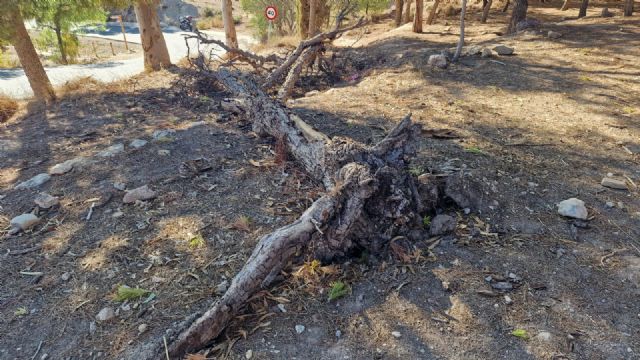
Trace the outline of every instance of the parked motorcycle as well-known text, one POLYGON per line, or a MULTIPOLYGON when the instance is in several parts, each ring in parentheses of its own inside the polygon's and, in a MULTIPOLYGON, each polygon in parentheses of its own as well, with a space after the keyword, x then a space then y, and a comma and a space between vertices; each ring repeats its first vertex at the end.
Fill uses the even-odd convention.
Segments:
POLYGON ((181 30, 186 31, 192 32, 194 29, 194 27, 192 21, 193 20, 192 16, 188 16, 184 17, 180 17, 179 22, 180 20, 180 24, 179 26, 181 30))

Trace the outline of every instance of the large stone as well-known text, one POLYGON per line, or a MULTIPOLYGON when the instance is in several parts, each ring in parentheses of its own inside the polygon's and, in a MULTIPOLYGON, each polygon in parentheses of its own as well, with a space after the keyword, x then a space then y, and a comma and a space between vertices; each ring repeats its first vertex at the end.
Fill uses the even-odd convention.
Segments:
POLYGON ((46 173, 41 173, 28 180, 21 183, 15 186, 15 189, 28 189, 37 187, 47 182, 51 179, 50 175, 46 173))
POLYGON ((40 219, 36 215, 29 213, 25 214, 22 214, 10 220, 10 227, 18 229, 25 231, 30 229, 39 223, 40 219))
POLYGON ((447 60, 446 56, 445 56, 441 54, 436 54, 438 55, 433 55, 429 56, 427 64, 432 67, 437 67, 443 69, 447 68, 448 64, 448 60, 447 60))
POLYGON ((454 231, 456 228, 457 222, 455 218, 451 216, 447 215, 437 215, 432 219, 430 227, 430 235, 433 236, 442 235, 454 231))
POLYGON ((156 197, 156 193, 152 190, 146 185, 126 192, 123 198, 123 203, 133 203, 139 200, 143 201, 144 200, 148 200, 152 199, 156 197))
POLYGON ((506 46, 507 45, 497 45, 499 46, 495 46, 493 49, 497 54, 503 56, 512 55, 514 52, 514 48, 506 46))
POLYGON ((120 153, 124 152, 125 149, 124 144, 120 143, 113 145, 102 151, 97 154, 97 156, 102 157, 112 157, 120 153))
POLYGON ((61 163, 55 165, 49 169, 49 174, 54 175, 61 175, 69 172, 80 165, 84 164, 89 160, 83 157, 79 157, 77 158, 71 159, 61 163))
POLYGON ((135 139, 130 142, 129 146, 136 149, 139 149, 143 147, 147 144, 147 141, 145 140, 139 139, 135 139))
POLYGON ((624 180, 612 178, 610 177, 604 177, 601 182, 602 186, 614 189, 624 190, 628 190, 627 184, 624 180))
POLYGON ((572 198, 562 201, 558 204, 558 213, 563 216, 585 220, 588 218, 588 212, 582 200, 575 198, 572 198))
POLYGON ((562 37, 563 35, 562 33, 554 31, 548 31, 547 36, 548 38, 553 39, 558 39, 562 37))
POLYGON ((34 201, 40 208, 44 209, 48 209, 55 206, 59 204, 59 200, 57 197, 50 195, 46 193, 40 193, 35 197, 34 201))

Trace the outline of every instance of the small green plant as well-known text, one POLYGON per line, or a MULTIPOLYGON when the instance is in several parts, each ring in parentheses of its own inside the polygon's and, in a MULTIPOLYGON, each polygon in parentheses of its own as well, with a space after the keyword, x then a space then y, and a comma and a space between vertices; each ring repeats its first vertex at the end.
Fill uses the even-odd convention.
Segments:
POLYGON ((28 314, 28 309, 27 311, 26 307, 20 307, 14 311, 14 315, 17 316, 23 316, 28 314))
POLYGON ((424 227, 429 227, 431 223, 431 217, 429 215, 425 215, 422 222, 424 227))
POLYGON ((189 248, 194 249, 200 248, 204 246, 205 245, 205 241, 202 235, 199 234, 193 237, 194 238, 189 239, 189 248))
POLYGON ((114 300, 117 302, 123 302, 129 300, 136 300, 147 295, 151 293, 151 291, 145 289, 137 288, 131 288, 125 285, 120 285, 117 290, 117 293, 114 300))
POLYGON ((348 294, 349 292, 349 288, 344 282, 340 281, 336 281, 331 284, 331 286, 328 299, 331 301, 338 299, 348 294))
POLYGON ((527 331, 523 329, 514 329, 510 334, 518 338, 523 339, 525 340, 529 338, 527 331))
POLYGON ((471 153, 481 155, 485 153, 480 149, 481 148, 476 147, 469 147, 465 149, 465 151, 471 153))
POLYGON ((203 12, 204 17, 212 17, 217 13, 212 8, 208 7, 206 7, 203 12))
POLYGON ((632 114, 636 112, 635 108, 631 107, 625 107, 622 109, 624 113, 628 114, 632 114))
POLYGON ((420 166, 411 166, 408 171, 411 175, 418 176, 424 173, 424 168, 420 166))

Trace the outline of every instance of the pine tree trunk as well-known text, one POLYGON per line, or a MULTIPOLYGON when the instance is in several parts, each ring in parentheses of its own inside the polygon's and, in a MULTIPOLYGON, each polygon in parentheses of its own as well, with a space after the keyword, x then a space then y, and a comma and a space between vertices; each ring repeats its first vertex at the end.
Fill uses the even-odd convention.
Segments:
POLYGON ((624 15, 625 17, 632 16, 634 8, 634 0, 626 0, 625 3, 623 16, 624 15))
POLYGON ((395 23, 396 27, 401 25, 402 23, 403 4, 403 0, 395 0, 395 23))
POLYGON ((309 0, 309 26, 308 37, 312 37, 317 34, 318 30, 317 7, 317 1, 319 0, 309 0))
POLYGON ((563 11, 564 11, 568 10, 569 6, 569 0, 564 0, 563 4, 560 10, 563 11))
POLYGON ((461 54, 464 43, 465 20, 467 0, 462 0, 461 14, 460 21, 460 35, 456 50, 454 56, 452 60, 452 62, 457 62, 461 54))
POLYGON ((428 25, 432 25, 434 20, 435 20, 436 15, 438 6, 440 2, 440 0, 435 0, 433 5, 428 16, 427 21, 426 21, 428 25))
POLYGON ((517 24, 526 19, 528 7, 528 0, 515 0, 514 3, 507 33, 511 34, 517 32, 517 24))
POLYGON ((486 23, 488 18, 489 12, 492 4, 492 0, 488 0, 484 6, 482 15, 481 19, 481 23, 486 23))
POLYGON ((157 13, 157 7, 160 0, 138 0, 135 6, 135 10, 137 19, 141 34, 141 39, 144 56, 144 66, 146 71, 156 71, 171 66, 171 62, 169 54, 159 21, 157 13))
POLYGON ((301 39, 305 39, 308 38, 309 32, 309 19, 310 11, 309 0, 297 0, 297 22, 298 34, 301 39))
POLYGON ((424 9, 423 8, 424 0, 416 0, 416 6, 415 13, 413 21, 413 32, 418 33, 422 33, 423 13, 424 9))
POLYGON ((226 45, 231 48, 238 49, 238 44, 237 37, 235 27, 232 10, 233 10, 232 1, 230 0, 222 0, 222 10, 224 29, 225 31, 226 45))
POLYGON ((405 2, 404 6, 403 19, 403 24, 409 23, 411 20, 411 6, 412 0, 404 0, 405 2))
POLYGON ((15 49, 19 58, 20 62, 29 82, 32 90, 36 99, 42 101, 49 103, 55 100, 55 93, 40 60, 25 26, 20 10, 16 5, 7 10, 12 14, 9 16, 12 22, 13 33, 11 38, 11 42, 15 49))
POLYGON ((586 16, 589 0, 582 0, 581 5, 579 11, 578 18, 581 18, 586 16))

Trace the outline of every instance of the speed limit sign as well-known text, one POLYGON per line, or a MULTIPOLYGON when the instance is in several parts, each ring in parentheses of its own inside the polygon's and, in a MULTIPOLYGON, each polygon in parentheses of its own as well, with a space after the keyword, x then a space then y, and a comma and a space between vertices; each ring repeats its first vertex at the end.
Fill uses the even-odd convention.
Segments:
POLYGON ((268 6, 265 10, 265 15, 268 20, 272 21, 276 19, 278 13, 277 12, 277 8, 273 6, 268 6))

